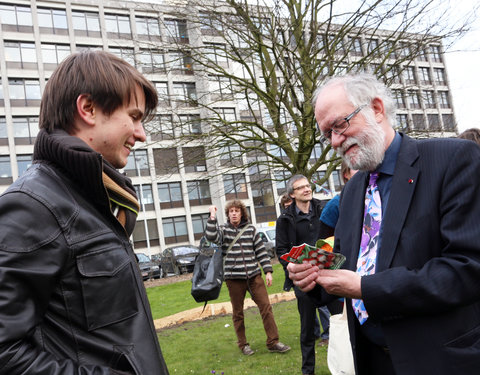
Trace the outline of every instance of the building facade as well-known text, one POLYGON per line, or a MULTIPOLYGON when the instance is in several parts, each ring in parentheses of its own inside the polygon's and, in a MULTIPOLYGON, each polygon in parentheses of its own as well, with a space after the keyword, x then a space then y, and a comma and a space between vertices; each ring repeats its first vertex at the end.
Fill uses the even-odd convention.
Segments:
MULTIPOLYGON (((221 76, 208 77, 197 72, 191 58, 177 49, 178 43, 210 46, 210 54, 228 67, 228 60, 220 54, 216 55, 212 35, 206 27, 193 28, 179 15, 175 4, 157 4, 98 0, 0 1, 0 192, 4 190, 31 165, 34 141, 38 130, 39 105, 45 84, 56 67, 70 53, 86 49, 100 49, 109 51, 127 60, 152 81, 158 90, 160 98, 157 117, 152 124, 147 124, 147 142, 132 153, 124 172, 133 180, 142 208, 133 237, 135 251, 153 255, 174 244, 197 243, 202 236, 210 205, 215 204, 219 209, 220 221, 224 219, 222 209, 227 200, 244 199, 254 224, 275 220, 280 211, 278 205, 280 195, 285 191, 285 182, 254 183, 254 171, 222 169, 225 164, 235 160, 235 152, 227 153, 214 158, 206 158, 202 145, 197 142, 179 145, 175 140, 178 132, 194 134, 202 131, 202 119, 205 109, 198 105, 198 92, 211 92, 211 99, 227 88, 221 76)), ((441 45, 433 45, 398 75, 391 69, 392 88, 398 105, 397 127, 408 130, 415 136, 456 136, 456 127, 441 45)), ((326 201, 341 190, 342 183, 338 169, 314 194, 318 198, 326 201)), ((378 38, 364 38, 349 42, 351 58, 360 58, 367 48, 373 48, 378 38)), ((232 97, 217 109, 227 118, 241 115, 241 109, 232 97)), ((319 145, 311 156, 321 155, 322 150, 319 145)), ((320 181, 326 172, 319 170, 316 177, 320 181)))

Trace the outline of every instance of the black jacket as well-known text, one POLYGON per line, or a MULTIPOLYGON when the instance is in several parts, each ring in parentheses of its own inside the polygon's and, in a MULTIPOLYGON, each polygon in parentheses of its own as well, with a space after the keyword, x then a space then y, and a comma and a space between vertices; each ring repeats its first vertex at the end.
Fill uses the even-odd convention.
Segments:
MULTIPOLYGON (((306 241, 303 239, 297 239, 296 230, 296 205, 294 201, 290 206, 286 208, 282 214, 277 218, 276 225, 276 250, 277 256, 285 271, 285 279, 284 290, 288 290, 294 285, 288 277, 288 272, 286 268, 289 263, 279 258, 284 254, 288 253, 293 246, 300 245, 306 241)), ((313 197, 311 202, 313 213, 313 217, 311 221, 312 225, 311 230, 316 233, 316 238, 319 239, 320 233, 320 220, 321 212, 323 207, 321 201, 313 197)))
POLYGON ((145 375, 168 374, 158 342, 142 278, 126 231, 111 213, 107 193, 102 181, 103 159, 79 139, 61 132, 52 136, 42 131, 37 140, 34 165, 0 197, 0 346, 0 375, 27 374, 31 375, 116 374, 115 370, 130 374, 145 375), (38 142, 43 142, 46 152, 38 152, 38 142), (55 154, 57 161, 49 160, 55 154))

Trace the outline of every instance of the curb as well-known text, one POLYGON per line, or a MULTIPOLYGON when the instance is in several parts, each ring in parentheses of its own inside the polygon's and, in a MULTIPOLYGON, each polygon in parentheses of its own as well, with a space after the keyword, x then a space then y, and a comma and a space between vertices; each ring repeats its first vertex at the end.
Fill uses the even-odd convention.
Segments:
MULTIPOLYGON (((232 309, 230 301, 221 303, 207 304, 202 314, 203 306, 198 307, 162 318, 154 320, 155 329, 157 330, 174 326, 191 321, 200 320, 212 316, 228 314, 232 313, 232 309)), ((271 304, 295 299, 295 295, 293 291, 289 292, 284 292, 270 295, 269 298, 271 304)), ((246 298, 244 302, 244 308, 252 307, 256 305, 251 298, 246 298)))

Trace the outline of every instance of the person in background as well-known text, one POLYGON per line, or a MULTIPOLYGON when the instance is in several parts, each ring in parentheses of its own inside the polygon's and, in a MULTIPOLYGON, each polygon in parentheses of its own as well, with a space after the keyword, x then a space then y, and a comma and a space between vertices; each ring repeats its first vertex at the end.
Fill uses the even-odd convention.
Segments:
MULTIPOLYGON (((278 217, 276 224, 276 250, 279 261, 286 268, 287 262, 279 258, 284 254, 289 252, 292 247, 306 243, 313 246, 319 238, 320 220, 322 205, 318 199, 313 198, 311 184, 304 175, 293 175, 287 183, 287 192, 294 202, 278 217)), ((317 314, 317 308, 321 305, 316 305, 300 288, 294 287, 300 319, 301 327, 300 341, 302 356, 302 374, 315 374, 315 342, 319 334, 319 328, 317 314)), ((324 305, 320 312, 320 318, 324 332, 320 345, 328 344, 329 313, 324 305)))
POLYGON ((296 286, 308 294, 316 304, 340 297, 345 297, 350 337, 357 375, 422 375, 426 374, 447 375, 453 374, 477 375, 480 367, 480 270, 480 178, 480 148, 475 143, 453 138, 441 138, 416 140, 394 130, 396 109, 394 99, 386 86, 372 75, 357 74, 334 77, 317 90, 314 97, 315 115, 323 142, 328 144, 354 169, 359 170, 345 186, 341 195, 339 219, 335 231, 335 251, 347 257, 342 270, 320 269, 309 264, 288 264, 290 275, 296 286))
POLYGON ((227 218, 227 223, 219 227, 217 223, 216 214, 217 210, 216 206, 210 206, 209 211, 210 215, 206 227, 206 238, 210 241, 221 245, 224 253, 224 279, 228 289, 232 306, 232 318, 237 338, 237 344, 243 354, 248 356, 255 353, 246 339, 244 317, 244 301, 247 290, 259 309, 267 337, 266 344, 269 352, 284 353, 290 350, 289 346, 284 344, 279 341, 278 329, 275 321, 265 284, 261 276, 260 264, 265 274, 267 286, 271 286, 273 281, 272 276, 273 269, 268 255, 261 238, 254 226, 249 224, 248 212, 243 202, 239 200, 234 200, 226 203, 225 214, 227 218), (226 251, 233 241, 234 243, 227 254, 226 251), (236 235, 240 235, 236 241, 236 235))
POLYGON ((69 375, 73 374, 110 375, 118 374, 167 375, 168 371, 160 348, 142 278, 130 240, 139 209, 139 204, 131 180, 117 170, 125 166, 135 144, 146 140, 142 122, 151 118, 156 109, 158 99, 155 87, 134 68, 122 59, 103 51, 87 51, 67 56, 47 81, 40 106, 39 131, 34 146, 33 165, 0 196, 0 354, 0 374, 11 375, 69 375))
POLYGON ((480 145, 480 129, 476 128, 470 128, 461 133, 457 138, 470 140, 480 145))
POLYGON ((293 202, 292 198, 286 193, 285 193, 281 196, 280 203, 280 207, 282 212, 284 212, 286 208, 290 206, 293 202))
MULTIPOLYGON (((321 223, 320 232, 320 238, 324 239, 333 236, 336 224, 338 220, 339 210, 340 193, 328 201, 328 202, 323 209, 320 218, 321 223)), ((350 179, 357 171, 349 168, 345 161, 342 161, 341 166, 341 175, 345 185, 350 179)))

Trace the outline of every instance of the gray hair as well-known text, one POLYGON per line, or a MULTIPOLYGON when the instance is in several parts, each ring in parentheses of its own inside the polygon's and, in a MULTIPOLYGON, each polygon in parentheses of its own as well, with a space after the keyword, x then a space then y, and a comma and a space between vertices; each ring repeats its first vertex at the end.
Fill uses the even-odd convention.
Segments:
POLYGON ((373 75, 366 73, 362 73, 358 74, 349 74, 341 76, 335 76, 326 81, 323 86, 318 87, 314 92, 312 102, 314 107, 319 95, 324 89, 332 85, 342 85, 348 98, 353 106, 357 107, 364 104, 369 104, 376 98, 380 98, 383 102, 385 110, 385 114, 391 126, 394 127, 396 123, 396 105, 391 93, 384 83, 380 81, 373 75))
POLYGON ((296 182, 302 179, 306 179, 308 182, 308 180, 305 176, 300 174, 296 174, 289 179, 286 185, 287 189, 287 193, 290 195, 291 194, 293 194, 294 190, 293 186, 295 182, 296 182))

